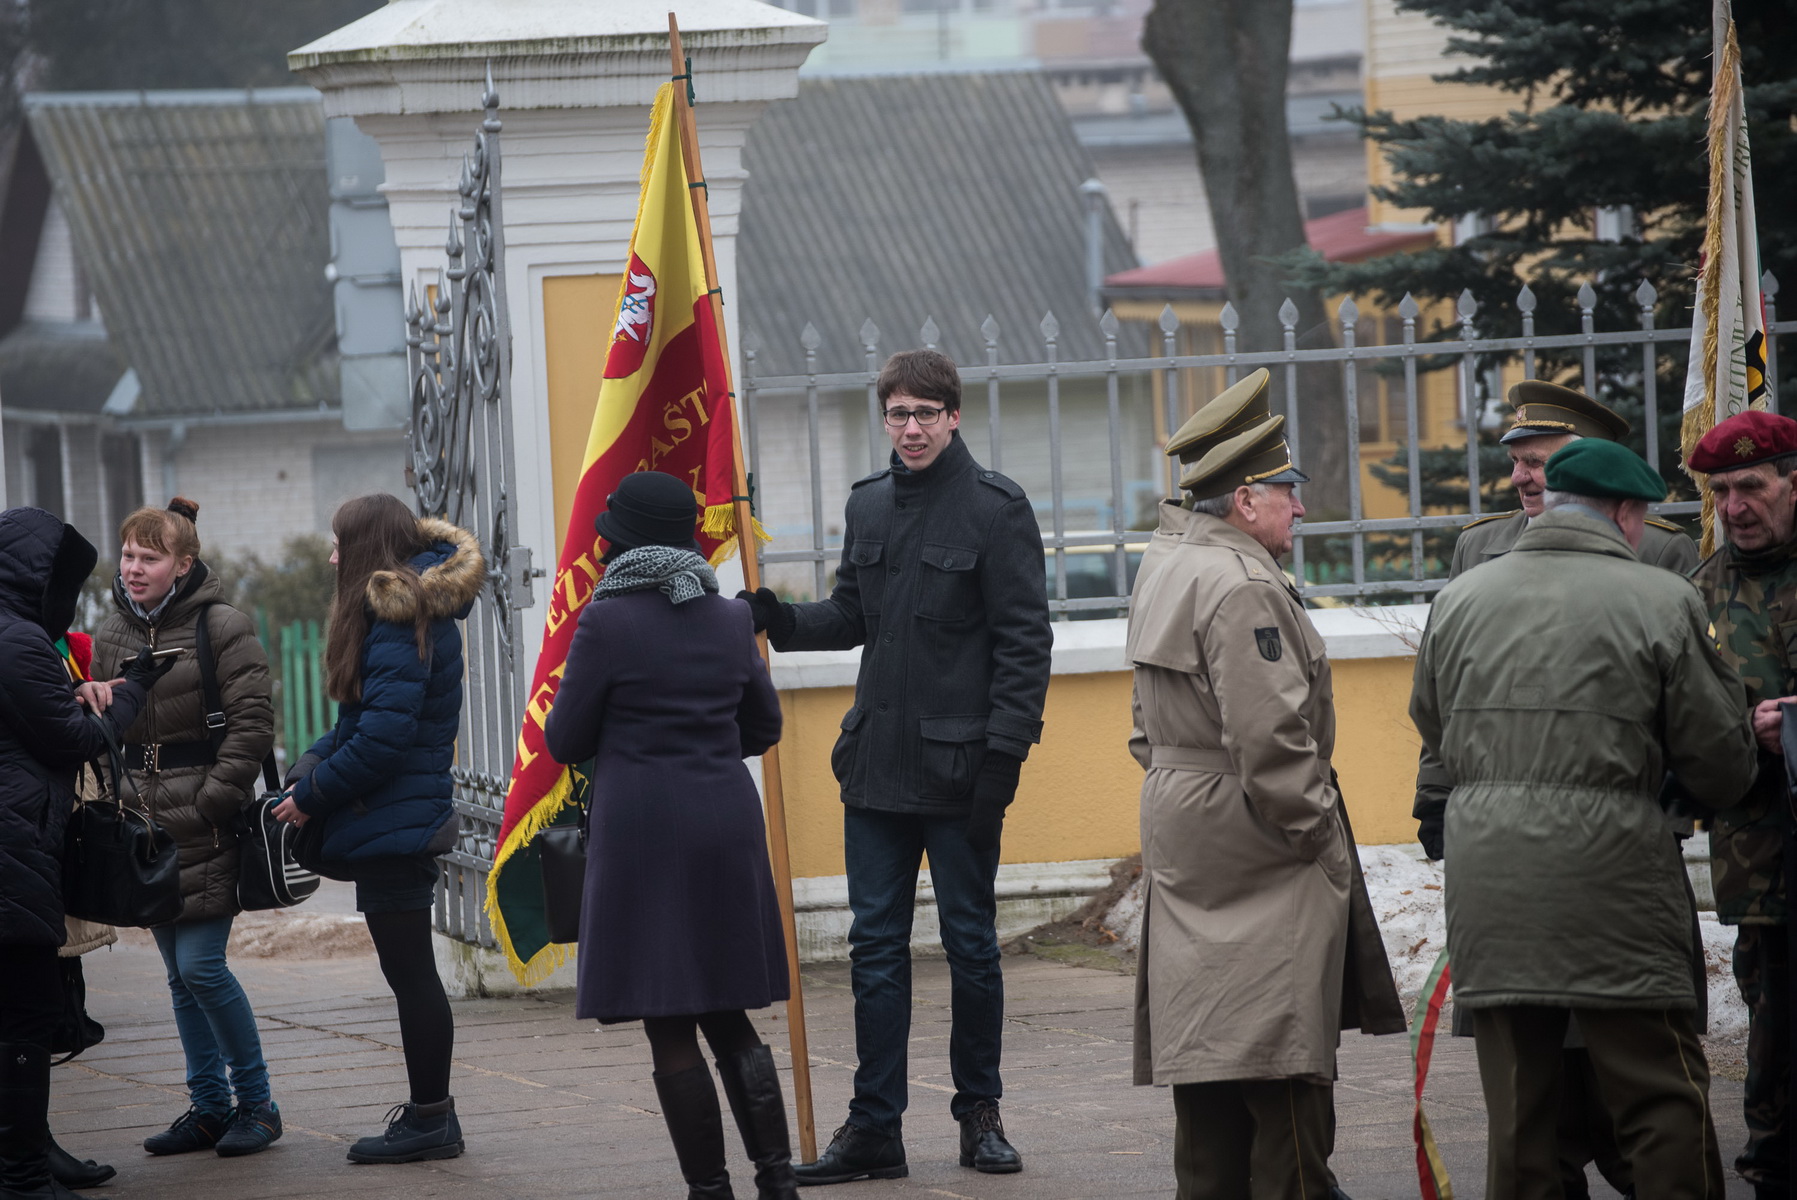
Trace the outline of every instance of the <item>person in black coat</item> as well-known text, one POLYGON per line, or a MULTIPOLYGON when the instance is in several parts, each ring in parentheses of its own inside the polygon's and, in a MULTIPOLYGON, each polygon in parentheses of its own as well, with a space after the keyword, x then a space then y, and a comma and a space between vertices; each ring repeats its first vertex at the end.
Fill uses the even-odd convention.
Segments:
POLYGON ((80 533, 43 509, 19 508, 0 513, 0 719, 0 981, 0 1152, 0 1196, 7 1200, 62 1200, 73 1195, 51 1179, 48 1158, 49 1043, 63 1007, 56 950, 66 938, 60 869, 65 829, 74 801, 78 766, 104 751, 108 726, 116 739, 144 706, 147 691, 169 666, 154 662, 147 648, 124 668, 124 681, 112 689, 112 706, 96 720, 85 714, 76 701, 73 682, 53 645, 72 624, 81 585, 97 564, 97 550, 80 533))
POLYGON ((694 538, 697 507, 690 487, 669 474, 642 472, 626 476, 595 523, 608 569, 581 616, 545 732, 547 749, 559 763, 594 761, 587 870, 580 926, 576 1015, 609 1023, 642 1020, 653 1053, 655 1085, 691 1200, 732 1198, 717 1093, 696 1037, 704 1032, 751 1161, 760 1200, 791 1200, 796 1194, 783 1097, 772 1057, 744 1011, 789 998, 786 948, 769 864, 760 798, 743 758, 764 753, 780 736, 782 710, 756 646, 749 607, 724 597, 694 538))
POLYGON ((1004 816, 1018 789, 1023 762, 1041 734, 1053 642, 1044 577, 1042 540, 1030 501, 1019 484, 977 462, 960 435, 961 387, 956 364, 935 350, 908 350, 890 356, 875 387, 893 450, 891 465, 854 483, 846 506, 842 556, 831 595, 811 603, 784 603, 768 588, 741 593, 777 651, 861 650, 854 698, 830 757, 844 806, 843 845, 852 922, 849 937, 856 1020, 856 1076, 847 1118, 819 1159, 796 1168, 805 1185, 908 1175, 902 1123, 908 1104, 912 927, 917 876, 927 855, 952 983, 949 1113, 961 1127, 959 1164, 984 1173, 1014 1173, 1023 1166, 999 1116, 1005 1002, 995 896, 1004 816))

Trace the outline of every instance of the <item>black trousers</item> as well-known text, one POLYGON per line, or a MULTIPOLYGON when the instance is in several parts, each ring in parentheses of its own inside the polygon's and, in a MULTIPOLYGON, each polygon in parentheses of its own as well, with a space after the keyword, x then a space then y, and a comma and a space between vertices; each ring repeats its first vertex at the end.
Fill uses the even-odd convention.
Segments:
POLYGON ((62 1011, 62 990, 56 948, 52 946, 0 944, 0 1018, 0 1043, 29 1043, 48 1047, 62 1011))

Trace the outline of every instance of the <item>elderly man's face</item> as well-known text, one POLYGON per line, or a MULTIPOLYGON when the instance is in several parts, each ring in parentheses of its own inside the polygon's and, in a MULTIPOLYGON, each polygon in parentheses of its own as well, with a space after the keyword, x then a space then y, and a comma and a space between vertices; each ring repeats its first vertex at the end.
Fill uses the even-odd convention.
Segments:
POLYGON ((1276 559, 1290 552, 1293 545, 1292 525, 1305 514, 1305 509, 1297 496, 1294 484, 1269 484, 1238 487, 1235 496, 1235 506, 1226 520, 1254 538, 1276 559))
POLYGON ((1793 481, 1797 476, 1779 476, 1771 463, 1760 464, 1710 475, 1709 482, 1717 514, 1729 543, 1743 551, 1756 552, 1773 548, 1790 540, 1797 517, 1797 498, 1793 491, 1793 481))
POLYGON ((1512 482, 1526 517, 1532 519, 1540 515, 1544 509, 1542 494, 1545 489, 1545 466, 1551 455, 1574 440, 1572 434, 1534 436, 1511 443, 1506 447, 1512 462, 1512 482))

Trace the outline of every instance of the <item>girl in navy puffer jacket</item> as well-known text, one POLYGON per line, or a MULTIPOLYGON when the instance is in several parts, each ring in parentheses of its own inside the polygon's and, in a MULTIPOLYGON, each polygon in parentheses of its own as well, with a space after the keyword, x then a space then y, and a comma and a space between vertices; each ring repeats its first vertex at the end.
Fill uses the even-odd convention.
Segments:
POLYGON ((330 875, 356 881, 358 902, 397 1002, 411 1096, 384 1133, 357 1141, 347 1156, 354 1162, 403 1162, 454 1157, 464 1148, 448 1087, 454 1023, 436 968, 431 943, 430 911, 438 878, 437 856, 453 847, 457 833, 450 774, 462 703, 463 659, 458 620, 466 618, 485 580, 485 566, 475 538, 441 519, 417 519, 398 498, 379 493, 347 501, 332 518, 337 574, 326 653, 327 689, 340 706, 336 727, 305 754, 289 774, 290 787, 275 816, 297 823, 323 821, 322 852, 330 875))

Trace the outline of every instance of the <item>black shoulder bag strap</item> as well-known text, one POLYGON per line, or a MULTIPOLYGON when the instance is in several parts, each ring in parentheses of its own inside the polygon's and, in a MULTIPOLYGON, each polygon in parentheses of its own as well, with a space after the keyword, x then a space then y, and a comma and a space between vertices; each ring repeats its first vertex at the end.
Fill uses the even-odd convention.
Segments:
MULTIPOLYGON (((215 761, 225 739, 227 720, 216 673, 216 663, 209 630, 209 614, 212 606, 221 601, 213 600, 200 605, 196 621, 196 652, 201 678, 205 725, 215 761)), ((280 781, 272 747, 263 760, 262 769, 265 788, 270 792, 280 792, 280 781)))

